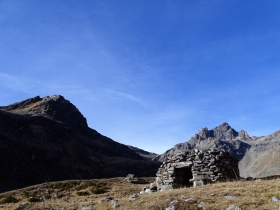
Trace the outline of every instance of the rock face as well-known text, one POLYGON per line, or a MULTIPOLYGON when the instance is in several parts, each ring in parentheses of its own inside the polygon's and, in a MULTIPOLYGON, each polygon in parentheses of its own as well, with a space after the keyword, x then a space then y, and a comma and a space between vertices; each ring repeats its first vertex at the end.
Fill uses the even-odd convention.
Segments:
POLYGON ((276 175, 280 175, 280 167, 279 169, 280 163, 280 131, 276 131, 276 132, 270 135, 256 139, 252 144, 251 148, 247 152, 245 156, 241 160, 239 163, 239 167, 242 173, 241 174, 242 177, 251 177, 258 178, 271 176, 276 175))
POLYGON ((49 181, 55 181, 71 179, 89 179, 94 178, 124 176, 131 172, 137 176, 154 176, 160 163, 156 161, 148 161, 144 159, 138 154, 127 146, 114 141, 107 137, 88 127, 86 120, 76 107, 62 96, 54 95, 56 96, 40 98, 39 96, 17 103, 7 106, 0 107, 0 192, 14 189, 49 181))
POLYGON ((230 155, 240 160, 243 158, 246 152, 251 146, 251 139, 247 133, 243 131, 239 133, 233 129, 227 123, 223 123, 216 128, 209 130, 207 128, 203 128, 193 137, 187 142, 178 144, 171 149, 162 154, 155 158, 155 160, 164 161, 182 151, 190 151, 194 149, 206 150, 212 148, 219 150, 224 150, 230 153, 230 155), (247 136, 246 139, 242 138, 244 135, 247 136))
POLYGON ((153 159, 163 162, 180 152, 185 151, 190 151, 195 149, 206 150, 211 148, 228 152, 233 157, 239 160, 239 168, 240 176, 245 178, 250 177, 259 178, 276 175, 280 175, 280 130, 271 135, 264 137, 250 137, 245 130, 241 130, 239 133, 229 126, 227 122, 220 125, 210 130, 206 128, 201 129, 198 133, 187 142, 175 145, 175 146, 161 155, 160 155, 153 159))
POLYGON ((225 180, 235 179, 239 178, 238 164, 238 160, 233 158, 226 152, 213 149, 202 151, 196 149, 189 152, 185 152, 177 153, 177 155, 169 159, 160 166, 156 175, 156 182, 157 190, 161 190, 177 188, 184 186, 191 186, 189 185, 198 186, 207 183, 225 180))

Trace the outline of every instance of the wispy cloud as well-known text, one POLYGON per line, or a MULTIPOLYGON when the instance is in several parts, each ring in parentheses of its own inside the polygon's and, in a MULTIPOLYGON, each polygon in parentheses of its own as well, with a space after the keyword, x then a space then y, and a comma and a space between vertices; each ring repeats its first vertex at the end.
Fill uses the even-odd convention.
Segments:
POLYGON ((149 104, 147 102, 140 98, 133 95, 127 93, 114 90, 109 89, 105 89, 105 91, 104 92, 113 96, 114 97, 120 98, 134 102, 144 107, 147 107, 149 104))
POLYGON ((3 73, 0 73, 0 85, 3 87, 14 90, 21 92, 26 92, 26 93, 30 91, 34 88, 35 84, 35 83, 23 78, 18 77, 3 73))

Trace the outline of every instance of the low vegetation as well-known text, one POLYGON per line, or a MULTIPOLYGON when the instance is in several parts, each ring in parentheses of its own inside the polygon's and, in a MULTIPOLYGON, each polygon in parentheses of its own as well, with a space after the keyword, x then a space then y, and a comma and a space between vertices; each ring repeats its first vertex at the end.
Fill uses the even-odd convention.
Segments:
POLYGON ((210 184, 204 186, 183 188, 167 191, 140 195, 134 200, 130 199, 132 195, 141 191, 142 187, 147 186, 155 180, 152 178, 139 178, 130 183, 124 181, 124 178, 112 178, 110 179, 86 180, 82 181, 78 180, 49 183, 28 187, 23 189, 0 194, 0 208, 9 209, 42 209, 51 207, 56 210, 64 208, 68 210, 82 209, 82 207, 91 206, 91 209, 96 209, 101 210, 112 209, 112 202, 100 202, 107 196, 115 197, 114 198, 120 206, 118 209, 125 209, 129 210, 134 209, 144 210, 149 209, 162 210, 169 206, 172 201, 177 200, 174 205, 175 209, 198 209, 197 207, 200 202, 206 203, 203 209, 210 210, 219 210, 228 208, 232 204, 240 206, 242 210, 251 209, 265 210, 280 209, 279 203, 271 201, 273 196, 280 197, 280 179, 268 180, 244 181, 239 181, 210 184), (198 199, 193 203, 187 203, 185 200, 192 197, 198 199), (227 195, 234 196, 234 199, 225 199, 227 195), (20 203, 23 207, 19 208, 20 203))

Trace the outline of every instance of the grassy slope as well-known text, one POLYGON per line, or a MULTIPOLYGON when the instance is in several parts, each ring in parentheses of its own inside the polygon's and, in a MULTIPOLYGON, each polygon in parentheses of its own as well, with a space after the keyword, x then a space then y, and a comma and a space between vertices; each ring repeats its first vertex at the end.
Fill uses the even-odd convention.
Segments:
POLYGON ((120 206, 118 209, 125 209, 129 210, 134 209, 144 210, 149 209, 164 209, 174 200, 179 200, 175 205, 175 209, 197 209, 198 202, 202 201, 206 203, 205 209, 225 209, 232 204, 238 205, 243 209, 280 209, 279 203, 271 201, 272 196, 280 196, 280 179, 269 180, 243 181, 229 182, 206 185, 194 188, 193 187, 141 195, 134 201, 129 200, 134 193, 139 193, 143 186, 147 186, 154 180, 151 178, 136 178, 133 183, 123 182, 124 178, 110 178, 112 179, 77 180, 48 183, 33 186, 18 190, 8 192, 0 194, 0 208, 9 209, 16 209, 19 204, 28 202, 30 204, 24 209, 41 209, 49 207, 56 209, 60 209, 64 208, 68 210, 76 209, 80 209, 90 204, 92 205, 92 209, 112 209, 112 203, 105 203, 100 201, 106 196, 109 195, 117 199, 120 206), (53 198, 36 202, 36 198, 40 199, 47 194, 46 189, 51 196, 58 192, 64 195, 60 198, 53 198), (193 204, 188 204, 184 201, 190 197, 197 197, 197 202, 193 204), (227 195, 232 195, 236 196, 236 200, 228 200, 223 197, 227 195), (29 202, 31 196, 35 202, 29 202))

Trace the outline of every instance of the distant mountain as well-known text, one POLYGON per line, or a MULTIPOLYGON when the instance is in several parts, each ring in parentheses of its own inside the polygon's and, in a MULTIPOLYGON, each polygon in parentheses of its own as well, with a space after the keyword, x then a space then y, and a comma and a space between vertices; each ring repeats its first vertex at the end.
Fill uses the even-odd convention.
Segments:
POLYGON ((150 160, 152 160, 158 156, 158 154, 150 152, 140 149, 136 147, 130 146, 128 144, 128 147, 137 153, 142 157, 145 159, 150 160))
POLYGON ((241 177, 263 177, 275 175, 280 175, 280 169, 279 167, 280 163, 280 130, 271 135, 264 137, 250 137, 246 131, 242 130, 239 132, 230 127, 229 123, 224 123, 210 130, 207 128, 203 128, 187 142, 178 144, 164 153, 153 159, 162 162, 167 160, 167 158, 174 156, 177 152, 196 149, 204 149, 215 148, 219 150, 224 149, 222 150, 228 151, 231 155, 239 160, 239 168, 241 177))
POLYGON ((86 179, 106 177, 126 176, 129 173, 133 173, 137 176, 154 176, 160 163, 156 161, 148 161, 127 146, 114 141, 107 137, 88 127, 86 119, 74 105, 62 96, 58 95, 41 98, 39 96, 7 106, 0 106, 0 192, 49 181, 55 181, 73 179, 86 179))

